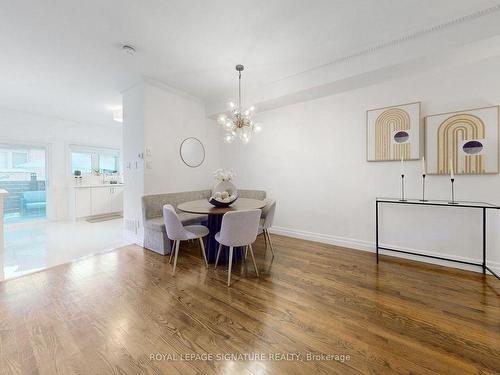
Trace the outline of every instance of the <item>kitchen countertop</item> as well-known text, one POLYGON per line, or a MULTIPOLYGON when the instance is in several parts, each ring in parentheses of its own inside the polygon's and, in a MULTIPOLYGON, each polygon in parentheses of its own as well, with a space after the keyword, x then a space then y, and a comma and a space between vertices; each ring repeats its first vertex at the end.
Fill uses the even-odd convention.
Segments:
POLYGON ((111 184, 107 183, 109 184, 99 184, 81 185, 75 185, 71 187, 76 188, 87 188, 104 187, 123 187, 124 185, 123 183, 115 184, 111 184))

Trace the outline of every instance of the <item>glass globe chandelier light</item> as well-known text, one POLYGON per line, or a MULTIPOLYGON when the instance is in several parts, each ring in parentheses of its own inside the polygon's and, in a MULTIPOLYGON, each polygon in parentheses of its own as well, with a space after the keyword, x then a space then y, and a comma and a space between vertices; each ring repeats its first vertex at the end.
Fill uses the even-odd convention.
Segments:
POLYGON ((228 103, 229 113, 219 115, 217 122, 225 129, 224 142, 227 143, 232 143, 235 138, 239 138, 242 143, 247 144, 250 140, 254 132, 258 133, 261 129, 261 126, 253 121, 252 117, 255 112, 255 107, 251 106, 247 109, 242 109, 241 98, 241 73, 244 69, 243 65, 240 64, 236 66, 236 70, 238 73, 238 102, 237 104, 232 101, 228 103))

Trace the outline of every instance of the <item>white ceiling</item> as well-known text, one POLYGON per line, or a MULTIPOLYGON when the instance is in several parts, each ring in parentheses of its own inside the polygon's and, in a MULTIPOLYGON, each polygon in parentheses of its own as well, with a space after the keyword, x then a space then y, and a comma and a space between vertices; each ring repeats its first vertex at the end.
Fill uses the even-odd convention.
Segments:
POLYGON ((245 64, 244 88, 250 90, 312 71, 342 57, 446 22, 500 4, 499 0, 237 0, 84 0, 55 0, 51 1, 27 0, 2 0, 0 4, 0 41, 2 48, 0 63, 0 107, 45 114, 85 122, 112 124, 111 108, 121 103, 120 92, 136 82, 143 76, 150 77, 209 102, 234 97, 236 80, 235 63, 245 64), (123 53, 120 49, 122 43, 129 43, 137 47, 137 54, 133 57, 123 53))

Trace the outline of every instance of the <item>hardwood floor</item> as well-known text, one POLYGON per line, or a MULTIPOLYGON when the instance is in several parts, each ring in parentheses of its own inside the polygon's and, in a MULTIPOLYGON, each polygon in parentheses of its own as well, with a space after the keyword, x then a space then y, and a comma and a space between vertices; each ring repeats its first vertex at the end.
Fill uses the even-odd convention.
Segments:
POLYGON ((257 280, 248 261, 246 273, 241 265, 233 266, 233 285, 227 288, 225 268, 205 270, 197 244, 182 244, 176 274, 173 278, 168 259, 136 246, 130 246, 30 275, 0 283, 0 374, 7 374, 213 374, 217 373, 244 374, 500 374, 500 281, 480 274, 387 257, 377 265, 373 254, 273 235, 276 256, 272 262, 269 250, 264 256, 264 239, 259 238, 254 247, 261 276, 257 280), (243 354, 268 356, 259 360, 181 360, 180 355, 207 354, 243 354), (300 361, 271 360, 270 354, 299 353, 300 361), (345 356, 332 360, 307 360, 307 353, 345 356))

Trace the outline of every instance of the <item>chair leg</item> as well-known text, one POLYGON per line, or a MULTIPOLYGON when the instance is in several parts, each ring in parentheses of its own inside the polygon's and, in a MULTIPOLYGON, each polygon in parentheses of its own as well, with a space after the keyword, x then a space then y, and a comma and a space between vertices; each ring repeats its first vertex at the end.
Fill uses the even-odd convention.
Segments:
POLYGON ((216 268, 218 263, 219 258, 222 247, 222 244, 219 244, 218 252, 217 252, 215 264, 214 268, 216 268))
POLYGON ((172 260, 173 253, 175 252, 175 249, 177 241, 173 241, 173 244, 171 245, 171 249, 169 261, 169 264, 171 264, 172 260))
POLYGON ((259 275, 256 263, 254 256, 253 250, 251 245, 249 245, 250 253, 253 263, 256 273, 256 274, 259 278, 259 275))
POLYGON ((274 251, 273 246, 270 235, 267 229, 266 228, 265 232, 267 236, 268 242, 269 243, 272 255, 274 258, 274 251))
POLYGON ((246 260, 247 259, 248 251, 248 246, 249 245, 245 246, 245 250, 244 259, 246 260))
POLYGON ((228 281, 227 285, 230 286, 231 280, 232 261, 233 255, 233 249, 232 245, 229 249, 228 267, 228 281))
POLYGON ((174 262, 172 275, 175 275, 176 266, 177 262, 178 254, 179 250, 180 240, 178 240, 176 244, 175 251, 174 262))
POLYGON ((265 232, 265 229, 264 229, 262 234, 264 235, 265 247, 265 252, 267 251, 268 245, 267 236, 265 232))
POLYGON ((208 262, 206 257, 205 248, 203 240, 203 238, 199 238, 201 249, 202 254, 206 265, 207 270, 208 268, 208 262))

